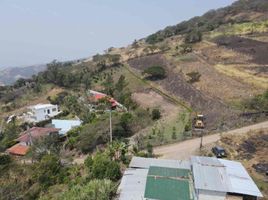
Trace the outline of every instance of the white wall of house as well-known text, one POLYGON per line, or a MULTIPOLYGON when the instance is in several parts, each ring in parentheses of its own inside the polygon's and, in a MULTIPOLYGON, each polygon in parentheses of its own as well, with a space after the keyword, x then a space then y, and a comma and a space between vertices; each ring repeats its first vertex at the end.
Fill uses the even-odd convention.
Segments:
POLYGON ((34 122, 38 122, 46 120, 59 114, 59 110, 57 105, 47 104, 41 104, 34 106, 30 107, 31 111, 33 114, 34 115, 30 117, 32 118, 34 122))

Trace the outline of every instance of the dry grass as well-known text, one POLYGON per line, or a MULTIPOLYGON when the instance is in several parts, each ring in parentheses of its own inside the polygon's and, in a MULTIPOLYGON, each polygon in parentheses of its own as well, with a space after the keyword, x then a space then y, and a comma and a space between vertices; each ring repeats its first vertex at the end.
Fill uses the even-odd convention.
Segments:
POLYGON ((231 77, 233 77, 242 81, 243 82, 254 85, 255 86, 259 88, 268 89, 268 79, 263 77, 257 76, 237 68, 236 66, 232 65, 228 65, 217 64, 219 65, 215 65, 215 67, 218 71, 231 77))

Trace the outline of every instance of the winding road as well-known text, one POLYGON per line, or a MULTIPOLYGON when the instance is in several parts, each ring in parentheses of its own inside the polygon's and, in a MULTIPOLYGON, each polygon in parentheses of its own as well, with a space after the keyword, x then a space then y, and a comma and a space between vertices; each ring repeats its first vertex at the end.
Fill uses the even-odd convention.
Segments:
MULTIPOLYGON (((191 155, 195 155, 200 146, 200 143, 201 139, 199 138, 195 138, 193 139, 192 139, 177 143, 168 145, 161 146, 154 148, 154 154, 158 155, 162 158, 167 159, 175 159, 184 160, 189 159, 191 155)), ((246 133, 250 131, 254 131, 264 129, 268 129, 268 121, 244 127, 237 129, 224 132, 211 135, 204 136, 203 139, 203 145, 207 145, 216 142, 220 139, 221 135, 236 134, 242 134, 246 133)))

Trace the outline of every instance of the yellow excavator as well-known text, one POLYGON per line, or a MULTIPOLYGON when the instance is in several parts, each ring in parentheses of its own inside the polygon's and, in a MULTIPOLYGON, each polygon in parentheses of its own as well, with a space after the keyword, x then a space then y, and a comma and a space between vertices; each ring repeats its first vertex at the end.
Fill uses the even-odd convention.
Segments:
POLYGON ((205 127, 204 119, 204 115, 200 114, 197 114, 195 118, 194 127, 196 129, 204 129, 205 127))

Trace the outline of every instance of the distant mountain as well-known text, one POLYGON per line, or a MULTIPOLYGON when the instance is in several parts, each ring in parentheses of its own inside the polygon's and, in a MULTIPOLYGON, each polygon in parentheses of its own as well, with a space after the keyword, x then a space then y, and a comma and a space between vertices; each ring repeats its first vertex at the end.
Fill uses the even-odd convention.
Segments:
POLYGON ((46 65, 42 64, 44 65, 36 65, 25 67, 12 67, 0 70, 0 85, 10 85, 20 78, 29 78, 33 75, 45 70, 46 69, 46 65))

